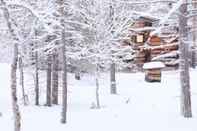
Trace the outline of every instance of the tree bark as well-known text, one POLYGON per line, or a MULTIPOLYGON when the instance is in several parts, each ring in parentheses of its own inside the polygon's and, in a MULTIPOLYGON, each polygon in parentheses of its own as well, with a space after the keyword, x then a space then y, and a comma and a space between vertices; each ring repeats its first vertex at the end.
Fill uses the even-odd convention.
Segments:
POLYGON ((192 117, 191 102, 190 85, 189 68, 189 62, 188 58, 189 54, 189 45, 184 42, 187 41, 188 37, 187 36, 187 3, 186 5, 187 0, 184 0, 184 3, 180 6, 179 11, 180 11, 179 14, 179 33, 180 51, 180 72, 181 90, 181 114, 185 117, 190 118, 188 117, 192 117))
POLYGON ((46 95, 47 93, 46 98, 46 106, 51 106, 51 55, 49 55, 47 59, 47 65, 48 63, 47 68, 47 86, 46 95))
POLYGON ((52 65, 52 103, 54 104, 58 104, 58 53, 54 52, 53 54, 52 65))

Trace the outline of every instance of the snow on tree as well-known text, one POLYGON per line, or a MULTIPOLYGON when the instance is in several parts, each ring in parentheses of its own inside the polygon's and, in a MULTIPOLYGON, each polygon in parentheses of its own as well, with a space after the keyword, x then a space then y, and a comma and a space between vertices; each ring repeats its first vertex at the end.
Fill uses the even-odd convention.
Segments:
MULTIPOLYGON (((98 79, 97 77, 99 73, 100 72, 101 68, 106 68, 106 66, 110 65, 111 62, 114 63, 118 62, 117 56, 122 49, 123 48, 120 41, 125 38, 129 33, 129 27, 131 23, 132 19, 132 14, 126 9, 124 4, 119 5, 118 6, 117 1, 94 1, 82 0, 79 5, 76 1, 76 3, 74 9, 79 9, 75 11, 79 12, 79 14, 77 17, 81 18, 78 22, 79 25, 82 29, 82 35, 84 35, 84 39, 81 41, 84 43, 81 48, 83 50, 79 52, 72 55, 72 57, 75 56, 78 58, 83 57, 81 58, 86 59, 91 63, 95 65, 95 71, 99 71, 99 72, 96 72, 96 88, 97 108, 99 108, 98 92, 99 88, 98 79)), ((116 93, 116 89, 111 93, 116 93)), ((114 78, 112 83, 113 84, 115 84, 114 78)), ((113 68, 113 72, 115 73, 115 71, 113 68)), ((71 21, 67 21, 65 22, 69 22, 71 21)), ((112 64, 113 66, 114 68, 114 64, 112 64)))

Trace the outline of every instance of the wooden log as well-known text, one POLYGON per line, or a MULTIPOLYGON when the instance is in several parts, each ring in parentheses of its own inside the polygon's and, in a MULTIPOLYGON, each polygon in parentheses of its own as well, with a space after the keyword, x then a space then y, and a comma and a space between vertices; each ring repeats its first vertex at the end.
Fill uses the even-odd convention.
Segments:
POLYGON ((150 76, 149 74, 148 79, 150 80, 157 81, 161 81, 161 76, 157 77, 158 76, 150 76))

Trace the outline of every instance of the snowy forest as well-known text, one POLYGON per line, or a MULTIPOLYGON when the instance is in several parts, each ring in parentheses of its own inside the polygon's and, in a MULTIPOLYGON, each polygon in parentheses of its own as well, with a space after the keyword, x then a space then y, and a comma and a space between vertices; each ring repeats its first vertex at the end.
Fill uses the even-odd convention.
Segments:
POLYGON ((197 75, 197 0, 0 0, 0 118, 0 130, 5 131, 80 131, 132 131, 197 131, 197 85, 196 81, 197 75))

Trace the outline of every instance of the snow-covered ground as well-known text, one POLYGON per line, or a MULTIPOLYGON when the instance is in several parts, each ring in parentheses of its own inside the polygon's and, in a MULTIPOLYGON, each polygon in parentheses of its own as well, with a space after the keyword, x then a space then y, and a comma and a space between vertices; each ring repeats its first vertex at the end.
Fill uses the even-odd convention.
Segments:
MULTIPOLYGON (((43 95, 41 101, 42 105, 39 107, 33 106, 34 102, 30 100, 30 105, 26 107, 22 106, 21 96, 19 93, 20 101, 20 109, 22 112, 22 131, 96 131, 172 131, 197 131, 196 121, 197 122, 197 86, 196 82, 197 74, 197 70, 191 70, 192 103, 193 115, 192 119, 181 118, 179 104, 180 106, 180 94, 179 73, 178 71, 168 72, 163 72, 162 77, 162 83, 146 83, 144 80, 144 74, 142 73, 133 74, 129 73, 117 73, 117 79, 118 95, 110 95, 109 90, 109 79, 107 74, 102 74, 100 81, 101 85, 100 94, 102 109, 90 109, 91 105, 95 100, 95 88, 94 77, 89 75, 84 75, 81 81, 76 81, 71 73, 69 76, 69 93, 68 122, 64 125, 60 124, 61 106, 45 107, 44 104, 45 96, 43 95)), ((13 119, 11 105, 11 100, 9 78, 10 75, 9 70, 9 65, 5 64, 0 64, 0 111, 3 115, 0 119, 0 129, 3 131, 13 131, 13 119)), ((26 84, 26 91, 31 99, 33 99, 32 91, 33 91, 31 84, 26 84)), ((44 94, 44 88, 43 86, 40 94, 44 94)), ((20 85, 18 89, 20 92, 20 85)))

